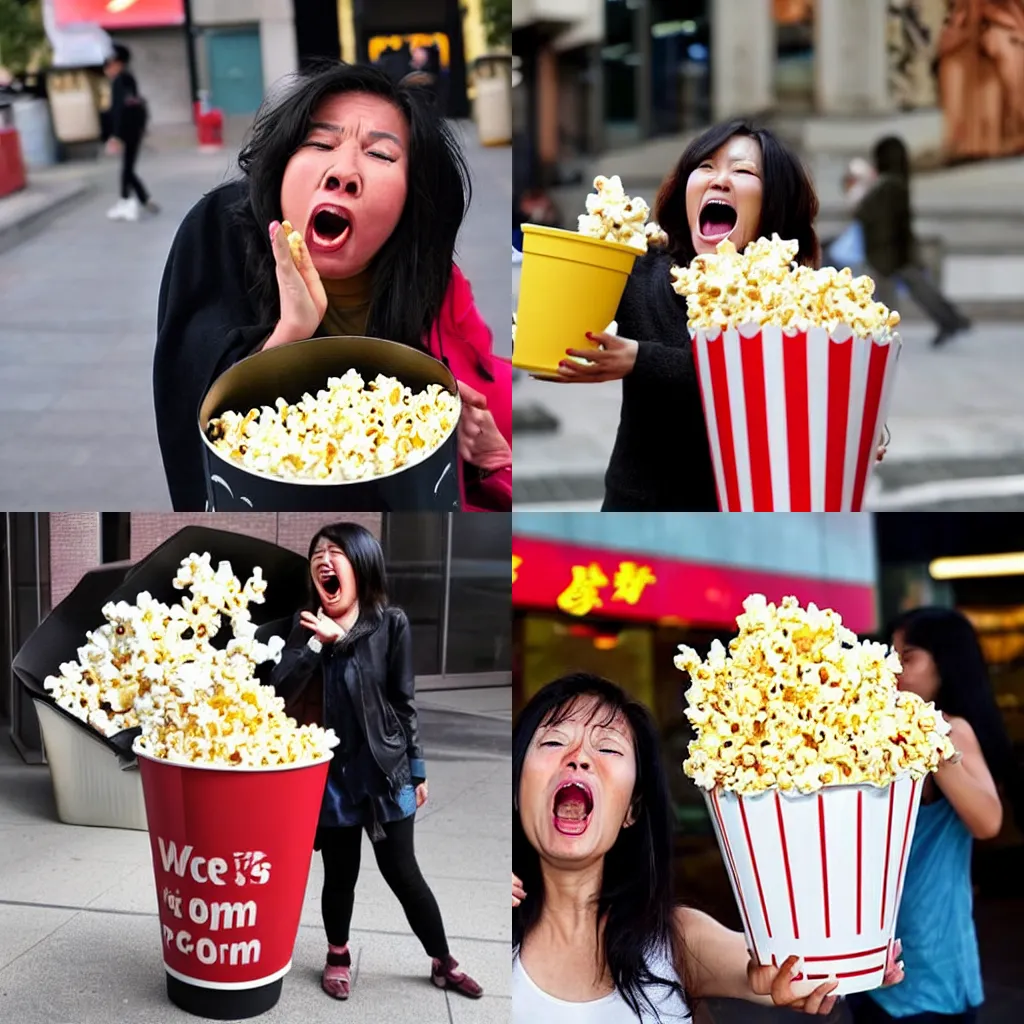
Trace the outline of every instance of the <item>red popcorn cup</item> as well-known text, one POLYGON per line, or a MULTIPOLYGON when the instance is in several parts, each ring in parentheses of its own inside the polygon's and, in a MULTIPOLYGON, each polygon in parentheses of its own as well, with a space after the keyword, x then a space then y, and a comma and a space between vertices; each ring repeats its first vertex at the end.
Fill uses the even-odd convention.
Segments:
POLYGON ((868 785, 830 786, 815 794, 788 796, 774 789, 755 796, 742 796, 719 789, 703 792, 741 916, 749 948, 760 965, 780 966, 789 955, 802 956, 805 970, 793 981, 794 992, 804 996, 832 976, 840 982, 835 994, 845 995, 881 987, 892 942, 923 783, 904 774, 885 789, 868 785))
POLYGON ((855 336, 845 325, 830 334, 822 327, 799 332, 771 326, 744 325, 738 329, 696 331, 693 345, 721 511, 860 511, 888 409, 901 343, 898 334, 884 341, 855 336))
POLYGON ((311 854, 330 757, 314 763, 258 769, 184 765, 153 757, 136 747, 144 794, 154 867, 168 995, 172 1002, 193 1015, 222 1020, 237 1020, 255 1016, 274 1007, 280 996, 284 976, 289 970, 310 868, 311 854))

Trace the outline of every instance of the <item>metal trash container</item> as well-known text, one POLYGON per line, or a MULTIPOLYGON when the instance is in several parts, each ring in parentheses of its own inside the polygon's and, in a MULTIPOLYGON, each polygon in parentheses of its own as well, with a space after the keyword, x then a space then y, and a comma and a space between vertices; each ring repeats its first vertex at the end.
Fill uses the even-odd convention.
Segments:
POLYGON ((485 146, 511 146, 512 136, 511 94, 512 90, 512 54, 490 54, 479 57, 474 63, 474 86, 475 90, 474 115, 481 144, 485 146))
POLYGON ((50 166, 57 162, 56 141, 53 134, 48 104, 45 100, 36 98, 18 98, 12 105, 14 124, 20 134, 24 162, 28 169, 50 166))

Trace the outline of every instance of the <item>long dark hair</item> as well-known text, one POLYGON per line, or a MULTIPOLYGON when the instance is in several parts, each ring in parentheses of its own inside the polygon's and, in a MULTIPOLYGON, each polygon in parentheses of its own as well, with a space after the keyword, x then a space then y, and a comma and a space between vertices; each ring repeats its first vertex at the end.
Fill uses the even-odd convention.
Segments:
POLYGON ((268 323, 278 320, 280 308, 273 255, 268 234, 269 223, 282 217, 280 194, 286 164, 306 138, 315 112, 324 99, 343 93, 367 93, 389 101, 403 114, 410 128, 408 195, 398 225, 373 261, 373 280, 367 333, 419 348, 437 318, 450 282, 456 239, 472 195, 468 167, 452 130, 439 115, 429 95, 420 87, 395 83, 378 68, 317 60, 304 69, 284 93, 267 98, 257 115, 249 137, 237 160, 248 183, 248 195, 235 212, 246 237, 246 274, 261 321, 268 323))
POLYGON ((762 159, 762 205, 758 236, 770 237, 774 233, 787 240, 795 239, 799 242, 798 263, 816 267, 821 260, 820 246, 814 226, 819 207, 818 199, 810 178, 800 159, 771 131, 753 126, 750 122, 740 119, 713 126, 692 141, 685 149, 675 169, 663 182, 655 203, 654 217, 669 237, 669 249, 676 263, 687 265, 696 256, 686 210, 686 186, 691 173, 732 138, 739 135, 753 138, 760 147, 762 159))
POLYGON ((873 154, 875 167, 880 175, 889 175, 897 178, 905 183, 909 183, 910 173, 910 159, 908 150, 902 139, 896 136, 886 136, 877 142, 873 154))
POLYGON ((563 676, 542 688, 520 712, 513 727, 513 798, 512 837, 513 871, 522 881, 527 897, 513 912, 513 951, 517 952, 542 915, 544 895, 539 854, 527 839, 521 822, 518 797, 524 763, 537 728, 565 721, 582 700, 597 697, 595 714, 610 722, 619 713, 628 721, 633 734, 636 762, 636 782, 633 797, 634 825, 621 830, 612 849, 605 856, 597 913, 598 927, 604 921, 604 948, 608 967, 618 992, 639 1018, 642 1001, 658 1014, 645 988, 656 984, 678 990, 676 981, 654 976, 648 966, 649 958, 677 945, 673 929, 674 902, 671 879, 672 848, 668 783, 660 760, 658 731, 649 711, 612 682, 594 675, 579 673, 563 676))
MULTIPOLYGON (((340 522, 323 526, 310 541, 308 557, 311 561, 319 540, 324 539, 338 546, 352 567, 360 609, 358 621, 344 638, 347 644, 374 630, 380 622, 388 603, 385 562, 380 544, 373 534, 359 524, 348 522, 340 522)), ((321 605, 310 572, 308 608, 315 612, 321 605)))
POLYGON ((928 652, 934 661, 939 679, 939 689, 934 701, 936 707, 947 715, 962 718, 970 724, 976 736, 988 767, 995 781, 1002 785, 1019 823, 1024 825, 1024 783, 993 692, 986 663, 973 625, 962 613, 954 609, 938 607, 922 607, 903 614, 890 626, 890 635, 901 632, 905 643, 928 652))

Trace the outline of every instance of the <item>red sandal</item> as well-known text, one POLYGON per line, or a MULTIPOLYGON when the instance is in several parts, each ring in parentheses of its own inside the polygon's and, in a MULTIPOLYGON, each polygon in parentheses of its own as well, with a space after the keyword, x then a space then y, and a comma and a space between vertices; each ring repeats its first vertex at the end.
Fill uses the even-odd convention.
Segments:
POLYGON ((324 991, 335 999, 344 1000, 348 999, 351 988, 351 957, 347 945, 343 947, 330 947, 326 959, 326 964, 322 974, 321 985, 324 991))
POLYGON ((482 987, 473 979, 463 972, 458 971, 458 962, 450 955, 443 960, 434 958, 432 962, 431 980, 438 987, 444 989, 451 989, 471 998, 480 998, 483 993, 482 987))

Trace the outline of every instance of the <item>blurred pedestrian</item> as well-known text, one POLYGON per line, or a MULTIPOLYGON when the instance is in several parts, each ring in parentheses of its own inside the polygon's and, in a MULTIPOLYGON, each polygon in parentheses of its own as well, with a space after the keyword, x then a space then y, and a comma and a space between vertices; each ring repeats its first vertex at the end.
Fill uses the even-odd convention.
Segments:
POLYGON ((107 152, 113 154, 121 153, 120 199, 106 214, 113 220, 138 221, 142 207, 152 213, 159 213, 159 206, 151 198, 135 169, 148 119, 147 104, 139 93, 137 82, 129 67, 131 58, 129 49, 121 44, 115 44, 113 53, 104 64, 104 73, 111 81, 112 99, 107 121, 107 152))
POLYGON ((457 380, 463 404, 458 426, 459 478, 464 510, 508 511, 512 502, 511 366, 493 353, 493 334, 475 305, 471 286, 454 260, 456 241, 469 204, 469 172, 454 133, 417 88, 394 84, 378 68, 330 62, 306 70, 292 89, 261 110, 239 159, 241 178, 218 187, 197 203, 180 227, 168 258, 159 298, 154 393, 158 437, 175 511, 202 511, 207 503, 201 438, 196 428, 196 411, 213 379, 240 360, 261 350, 320 336, 375 336, 425 351, 446 363, 457 380), (293 255, 281 221, 287 219, 301 238, 293 255))
POLYGON ((896 930, 901 939, 906 978, 900 985, 848 998, 855 1024, 940 1024, 972 1024, 984 997, 973 911, 971 868, 973 840, 991 839, 1001 831, 1003 808, 996 782, 1002 783, 1011 806, 1020 805, 1021 789, 1019 771, 992 690, 979 642, 971 623, 958 611, 942 608, 922 608, 905 614, 892 626, 893 641, 903 666, 898 687, 933 702, 951 726, 950 737, 959 754, 924 779, 921 803, 908 862, 896 930))
MULTIPOLYGON (((864 248, 863 230, 858 220, 853 219, 847 227, 828 247, 828 258, 832 266, 840 269, 849 267, 859 274, 865 263, 866 259, 864 248)), ((850 161, 843 180, 844 203, 852 213, 861 201, 877 180, 877 175, 872 164, 863 158, 857 157, 850 161)))
POLYGON ((774 234, 798 242, 797 262, 817 267, 821 252, 814 226, 819 204, 810 178, 797 157, 771 132, 738 120, 712 127, 691 142, 658 193, 653 217, 668 237, 668 246, 649 249, 635 264, 616 315, 620 336, 599 333, 591 337, 603 347, 597 350, 568 350, 568 355, 588 361, 584 364, 566 359, 560 364, 559 377, 564 382, 593 383, 622 379, 622 401, 619 428, 605 480, 604 511, 717 511, 719 506, 699 385, 694 363, 686 300, 672 291, 670 267, 689 264, 698 253, 714 253, 718 244, 728 238, 741 251, 754 239, 774 234), (666 447, 678 454, 667 458, 666 447))
POLYGON ((426 769, 418 731, 410 624, 404 610, 388 603, 384 559, 379 542, 363 526, 343 522, 323 527, 310 543, 310 600, 293 618, 292 629, 270 681, 298 721, 333 729, 340 741, 332 757, 314 844, 325 864, 321 908, 328 946, 320 987, 334 999, 347 1000, 351 990, 352 957, 348 945, 364 830, 370 839, 379 871, 402 905, 410 925, 431 960, 431 979, 435 986, 477 999, 483 988, 461 970, 451 954, 439 906, 416 861, 414 846, 415 815, 429 797, 426 769))
POLYGON ((875 148, 874 163, 878 179, 857 206, 854 214, 863 229, 865 250, 869 270, 876 281, 876 298, 892 308, 898 308, 897 285, 902 282, 913 299, 939 328, 932 345, 939 346, 970 327, 970 322, 941 293, 919 262, 918 246, 913 231, 910 195, 910 159, 905 145, 899 137, 889 136, 879 141, 875 148))

